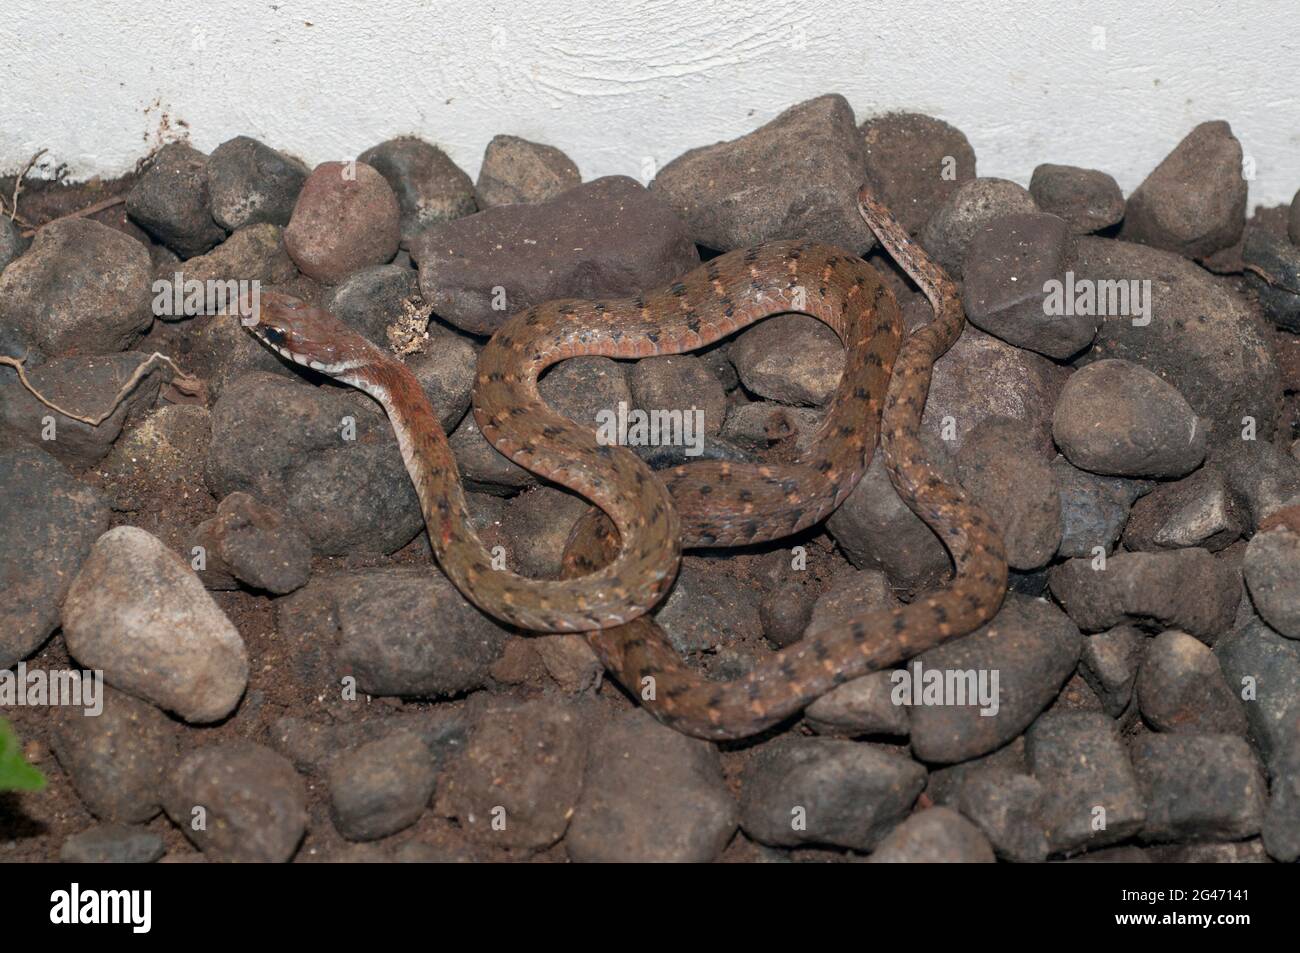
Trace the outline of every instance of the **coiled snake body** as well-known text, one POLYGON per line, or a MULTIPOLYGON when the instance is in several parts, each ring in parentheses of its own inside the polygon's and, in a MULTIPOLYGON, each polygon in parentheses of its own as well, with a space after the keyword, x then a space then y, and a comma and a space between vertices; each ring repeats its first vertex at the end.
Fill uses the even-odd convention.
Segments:
POLYGON ((264 291, 253 334, 282 355, 364 390, 385 406, 419 497, 438 562, 455 585, 484 611, 526 629, 584 632, 610 672, 661 720, 686 733, 713 739, 746 737, 782 720, 838 684, 896 662, 984 624, 1001 605, 1007 573, 1001 540, 982 512, 936 472, 917 437, 934 361, 957 339, 965 318, 954 286, 864 187, 858 207, 885 247, 926 293, 936 319, 903 339, 896 299, 871 267, 855 254, 811 242, 778 242, 719 256, 662 290, 631 299, 551 301, 513 316, 484 347, 477 369, 473 411, 483 433, 506 457, 590 499, 598 508, 576 526, 565 555, 565 579, 536 581, 497 569, 471 525, 455 461, 427 399, 411 372, 328 313, 283 295, 264 291), (687 667, 646 612, 660 600, 674 579, 682 547, 738 545, 780 538, 821 521, 849 494, 871 460, 878 430, 890 477, 901 498, 936 532, 953 557, 956 573, 948 588, 797 642, 732 682, 712 682, 687 667), (595 433, 550 410, 537 393, 541 371, 568 357, 591 354, 633 358, 693 351, 767 316, 788 311, 809 313, 833 328, 847 348, 846 369, 812 444, 793 464, 763 465, 701 460, 657 474, 627 448, 598 444, 595 433))

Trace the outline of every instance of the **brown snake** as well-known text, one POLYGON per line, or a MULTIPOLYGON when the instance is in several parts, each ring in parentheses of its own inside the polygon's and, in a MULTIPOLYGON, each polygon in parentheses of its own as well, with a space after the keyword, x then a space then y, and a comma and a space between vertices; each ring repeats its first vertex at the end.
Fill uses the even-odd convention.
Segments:
POLYGON ((363 390, 384 405, 418 494, 438 561, 452 582, 482 610, 528 630, 587 631, 589 641, 613 675, 664 722, 686 733, 712 739, 743 738, 780 721, 839 684, 971 631, 994 616, 1004 596, 1007 570, 1001 540, 984 514, 936 472, 917 437, 934 362, 958 338, 965 319, 955 286, 864 187, 858 208, 891 255, 920 286, 933 306, 936 319, 903 338, 897 302, 874 270, 855 254, 811 242, 779 242, 720 255, 667 288, 631 299, 552 301, 516 314, 492 337, 479 358, 474 398, 476 420, 485 436, 508 458, 588 498, 599 507, 576 526, 565 555, 565 579, 538 581, 496 569, 471 524, 456 464, 428 400, 410 371, 328 313, 281 294, 264 292, 253 334, 281 355, 363 390), (821 521, 849 494, 871 460, 878 429, 890 477, 901 498, 934 530, 954 558, 956 573, 950 586, 888 612, 866 616, 783 649, 738 680, 714 683, 687 667, 646 612, 664 595, 674 579, 683 546, 732 546, 778 539, 821 521), (599 445, 593 431, 555 413, 541 400, 536 385, 542 370, 569 357, 593 354, 632 359, 695 350, 774 313, 806 312, 832 327, 848 349, 845 371, 813 443, 792 465, 699 461, 656 474, 627 448, 599 445))

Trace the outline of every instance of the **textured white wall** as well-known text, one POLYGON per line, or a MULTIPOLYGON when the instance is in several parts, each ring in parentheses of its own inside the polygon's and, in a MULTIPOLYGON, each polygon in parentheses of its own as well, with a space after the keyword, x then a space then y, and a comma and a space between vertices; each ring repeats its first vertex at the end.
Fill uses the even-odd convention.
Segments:
POLYGON ((312 162, 348 157, 393 134, 416 133, 442 146, 473 176, 491 135, 506 132, 557 145, 573 156, 586 178, 621 172, 638 178, 689 148, 742 134, 798 101, 829 91, 843 92, 861 117, 901 108, 945 118, 966 132, 977 152, 979 172, 1026 182, 1037 162, 1056 161, 1106 169, 1129 191, 1197 121, 1227 118, 1255 165, 1250 202, 1288 202, 1300 183, 1300 36, 1292 4, 1265 0, 1226 2, 1151 0, 1040 3, 987 0, 630 0, 619 2, 448 0, 218 0, 129 4, 105 0, 2 0, 0 15, 0 170, 13 171, 41 146, 75 178, 126 171, 151 145, 184 132, 205 152, 236 133, 250 134, 312 162))

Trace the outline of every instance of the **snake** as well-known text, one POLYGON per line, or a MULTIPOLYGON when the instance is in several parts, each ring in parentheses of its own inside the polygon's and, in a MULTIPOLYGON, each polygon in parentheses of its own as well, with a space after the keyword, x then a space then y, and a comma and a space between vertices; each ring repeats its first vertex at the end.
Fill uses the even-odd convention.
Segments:
POLYGON ((534 579, 500 568, 473 526, 455 459, 436 415, 412 371, 327 311, 277 291, 263 291, 246 328, 281 357, 363 391, 384 407, 419 500, 438 565, 462 594, 486 613, 524 630, 582 633, 613 677, 662 722, 688 735, 715 740, 743 738, 766 730, 839 685, 977 629, 996 614, 1006 591, 1007 567, 1001 538, 987 515, 937 469, 918 437, 934 364, 960 335, 965 319, 957 287, 912 239, 867 185, 857 195, 857 209, 887 251, 925 294, 935 318, 905 336, 897 300, 877 271, 858 254, 810 240, 775 241, 718 255, 666 287, 630 297, 594 300, 558 299, 513 314, 484 345, 476 367, 472 411, 482 435, 510 460, 585 497, 596 507, 572 530, 559 579, 534 579), (819 631, 773 654, 736 680, 712 681, 685 664, 649 613, 674 583, 683 548, 743 546, 780 539, 820 523, 850 494, 870 463, 878 440, 897 495, 937 534, 955 564, 950 584, 904 605, 819 631), (553 411, 539 395, 542 372, 563 360, 588 354, 629 360, 696 351, 776 313, 801 312, 825 323, 846 347, 845 369, 812 441, 787 464, 703 459, 656 472, 626 447, 601 442, 595 431, 553 411))

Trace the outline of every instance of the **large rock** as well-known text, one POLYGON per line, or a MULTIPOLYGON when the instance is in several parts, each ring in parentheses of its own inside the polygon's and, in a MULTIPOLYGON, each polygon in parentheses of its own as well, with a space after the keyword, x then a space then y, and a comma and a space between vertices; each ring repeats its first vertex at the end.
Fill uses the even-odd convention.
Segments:
POLYGON ((299 192, 309 172, 301 161, 285 155, 250 137, 238 136, 219 145, 209 156, 207 167, 212 216, 217 223, 231 231, 260 223, 268 223, 283 227, 288 224, 299 192))
POLYGON ((237 706, 248 683, 248 657, 240 635, 186 564, 152 535, 136 527, 122 526, 105 533, 95 544, 67 594, 62 613, 63 630, 70 654, 87 668, 103 669, 106 682, 178 714, 187 721, 205 723, 222 719, 237 706))
POLYGON ((961 131, 941 120, 921 114, 900 112, 871 117, 859 126, 865 146, 867 173, 882 200, 909 233, 916 235, 932 214, 955 190, 975 176, 976 156, 966 137, 961 131))
POLYGON ((298 268, 313 279, 328 284, 337 284, 358 269, 391 261, 398 248, 400 220, 399 205, 388 183, 372 166, 359 161, 354 163, 326 162, 316 167, 304 183, 284 235, 285 246, 298 268))
POLYGON ((183 259, 201 254, 224 239, 226 231, 213 220, 209 194, 208 157, 185 143, 177 142, 162 146, 147 170, 139 178, 126 197, 126 209, 131 218, 183 259))
POLYGON ((665 285, 699 263, 698 254, 683 223, 662 196, 647 191, 628 177, 604 177, 569 190, 549 201, 530 205, 502 205, 428 228, 411 242, 411 257, 419 264, 421 295, 440 317, 474 334, 491 334, 514 313, 557 298, 593 298, 628 296, 665 285))
POLYGON ((30 249, 0 274, 0 325, 13 325, 47 355, 96 354, 122 350, 130 346, 151 323, 150 260, 144 246, 121 232, 94 221, 79 218, 56 222, 38 230, 30 249))
POLYGON ((386 141, 361 153, 360 161, 369 164, 385 178, 394 193, 400 210, 402 240, 409 241, 424 229, 474 212, 477 208, 472 180, 440 149, 415 137, 403 137, 386 141))
POLYGON ((872 233, 857 211, 856 194, 866 175, 866 151, 851 108, 842 95, 830 94, 795 105, 755 131, 736 139, 690 150, 663 167, 651 188, 663 194, 687 223, 692 240, 706 247, 729 250, 781 239, 812 239, 861 253, 874 246, 872 233))
POLYGON ((35 447, 8 437, 0 430, 0 438, 10 441, 0 448, 0 669, 8 668, 35 651, 58 626, 60 605, 94 542, 108 528, 109 508, 97 490, 72 478, 56 460, 35 447))

